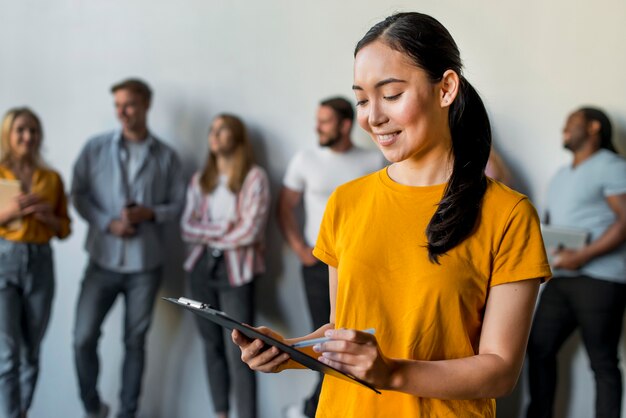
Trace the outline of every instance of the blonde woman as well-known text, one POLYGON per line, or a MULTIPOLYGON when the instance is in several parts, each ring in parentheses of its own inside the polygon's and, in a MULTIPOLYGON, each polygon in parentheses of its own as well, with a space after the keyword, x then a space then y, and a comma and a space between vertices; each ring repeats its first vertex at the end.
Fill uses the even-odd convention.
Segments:
POLYGON ((49 242, 53 237, 64 238, 70 234, 70 220, 67 213, 67 202, 61 177, 43 163, 40 153, 43 134, 40 121, 34 112, 27 108, 14 108, 7 112, 2 122, 0 148, 0 179, 20 182, 21 193, 0 207, 0 415, 9 418, 25 417, 32 400, 38 374, 39 350, 48 322, 54 290, 54 275, 52 251, 49 242))
MULTIPOLYGON (((204 169, 193 177, 187 191, 187 200, 181 223, 183 240, 192 245, 192 250, 185 264, 189 279, 191 294, 193 298, 207 303, 247 323, 253 323, 253 279, 264 271, 263 247, 264 235, 270 201, 268 180, 265 171, 254 163, 252 151, 243 122, 237 116, 222 114, 213 119, 209 134, 209 153, 204 169)), ((197 324, 205 346, 206 365, 214 408, 218 418, 227 418, 229 410, 229 391, 233 387, 239 418, 253 418, 256 414, 256 389, 254 372, 239 360, 239 349, 228 341, 229 337, 219 326, 209 321, 198 319, 197 324)))

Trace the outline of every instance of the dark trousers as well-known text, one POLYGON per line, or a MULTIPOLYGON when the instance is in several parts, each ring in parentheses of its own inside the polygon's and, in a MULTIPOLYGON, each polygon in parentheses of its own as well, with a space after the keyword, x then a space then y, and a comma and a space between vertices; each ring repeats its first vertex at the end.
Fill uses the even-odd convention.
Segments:
MULTIPOLYGON (((330 322, 329 321, 330 312, 329 281, 328 266, 322 262, 318 262, 312 266, 302 266, 302 272, 309 309, 313 325, 313 331, 330 322)), ((305 402, 304 409, 304 413, 307 417, 314 418, 319 400, 324 375, 320 373, 318 382, 313 393, 305 402)))
POLYGON ((125 351, 122 370, 122 382, 120 394, 121 405, 118 418, 134 418, 137 411, 145 359, 144 343, 151 322, 154 303, 161 279, 161 269, 132 273, 122 273, 110 271, 90 262, 85 272, 77 305, 74 335, 74 351, 81 398, 85 409, 89 414, 99 410, 101 401, 97 389, 97 383, 100 365, 97 350, 102 324, 118 296, 122 294, 125 300, 124 329, 124 343, 125 351))
MULTIPOLYGON (((206 367, 210 390, 215 412, 220 413, 229 411, 229 394, 232 387, 238 412, 240 418, 256 418, 256 381, 254 372, 241 359, 241 354, 239 349, 231 340, 229 331, 212 322, 194 315, 203 342, 206 367)), ((239 287, 231 287, 228 283, 226 265, 222 256, 214 257, 205 252, 194 268, 189 274, 189 283, 192 298, 209 304, 213 307, 226 313, 239 321, 249 324, 253 323, 254 301, 253 282, 239 287)))
POLYGON ((595 378, 596 403, 595 401, 596 418, 619 417, 621 412, 622 381, 617 350, 622 327, 622 319, 626 302, 626 285, 582 276, 575 277, 556 277, 547 283, 536 311, 530 335, 528 347, 529 384, 531 401, 527 411, 527 418, 545 418, 553 416, 553 406, 557 381, 557 355, 562 345, 576 328, 580 328, 582 340, 588 355, 595 378))

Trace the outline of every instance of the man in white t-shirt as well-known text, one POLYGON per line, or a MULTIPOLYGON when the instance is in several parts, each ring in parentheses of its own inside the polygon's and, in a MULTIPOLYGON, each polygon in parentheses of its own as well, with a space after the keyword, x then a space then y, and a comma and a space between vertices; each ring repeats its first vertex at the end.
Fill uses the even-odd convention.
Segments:
MULTIPOLYGON (((314 257, 312 253, 328 198, 337 186, 380 169, 384 164, 382 155, 376 150, 367 150, 353 146, 351 132, 354 120, 354 111, 350 101, 340 97, 334 97, 321 101, 317 114, 317 131, 319 139, 319 147, 302 151, 296 154, 289 164, 283 182, 278 205, 278 221, 285 238, 302 263, 302 272, 313 328, 316 329, 329 322, 330 309, 328 277, 328 267, 314 257), (304 206, 304 232, 299 224, 296 214, 296 209, 303 200, 304 206)), ((304 402, 304 416, 314 417, 321 388, 322 375, 312 396, 304 402)), ((288 412, 290 417, 300 416, 296 408, 288 412)))

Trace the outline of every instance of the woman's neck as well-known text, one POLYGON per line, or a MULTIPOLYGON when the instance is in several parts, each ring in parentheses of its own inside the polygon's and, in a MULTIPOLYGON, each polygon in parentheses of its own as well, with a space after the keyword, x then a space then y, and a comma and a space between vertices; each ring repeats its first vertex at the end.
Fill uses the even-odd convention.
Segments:
POLYGON ((217 170, 218 174, 223 175, 230 177, 232 173, 233 165, 233 159, 229 157, 225 156, 217 156, 216 162, 217 166, 217 170))
POLYGON ((392 180, 400 184, 418 187, 425 186, 429 186, 446 183, 449 179, 452 173, 454 159, 450 150, 440 149, 433 150, 422 156, 417 156, 392 164, 388 169, 388 174, 392 180))
POLYGON ((35 166, 34 160, 29 157, 22 157, 24 158, 12 159, 8 161, 8 165, 13 171, 20 172, 30 172, 34 170, 35 166))
POLYGON ((7 164, 9 168, 13 173, 17 180, 21 181, 22 190, 26 192, 30 190, 33 176, 36 168, 35 164, 33 160, 29 158, 23 158, 19 159, 15 159, 9 160, 7 164))

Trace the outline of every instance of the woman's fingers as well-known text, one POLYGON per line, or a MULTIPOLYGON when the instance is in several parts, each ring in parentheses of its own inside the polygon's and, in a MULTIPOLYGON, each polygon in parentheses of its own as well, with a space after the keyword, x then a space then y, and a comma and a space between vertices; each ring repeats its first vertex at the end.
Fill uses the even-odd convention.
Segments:
POLYGON ((360 331, 345 329, 337 329, 325 334, 332 340, 314 346, 313 350, 321 354, 318 360, 332 367, 357 377, 363 380, 374 383, 380 381, 379 377, 386 372, 380 367, 385 364, 379 350, 376 338, 372 334, 360 331))
POLYGON ((360 331, 352 329, 344 329, 342 328, 338 329, 327 330, 324 335, 334 340, 342 340, 349 341, 361 344, 371 343, 376 341, 375 337, 371 333, 367 332, 360 331))
POLYGON ((247 337, 244 335, 239 331, 237 329, 233 329, 231 333, 231 338, 234 343, 240 347, 243 347, 248 345, 252 340, 247 337))
POLYGON ((376 337, 368 333, 354 330, 344 329, 335 329, 326 332, 324 335, 332 339, 326 342, 314 345, 313 350, 318 353, 327 352, 333 352, 359 354, 368 351, 376 350, 377 344, 376 337))
MULTIPOLYGON (((241 360, 247 364, 251 369, 263 372, 276 372, 281 370, 281 365, 289 360, 289 355, 280 351, 277 347, 272 347, 264 343, 258 339, 251 339, 245 336, 240 331, 234 330, 231 335, 233 342, 239 346, 241 350, 241 360)), ((256 330, 267 335, 274 334, 269 328, 261 327, 256 330)))
POLYGON ((244 350, 242 350, 242 360, 249 365, 250 369, 266 372, 274 372, 279 371, 279 367, 277 367, 289 359, 289 356, 275 347, 268 347, 259 340, 256 340, 244 350))
POLYGON ((345 365, 369 367, 372 363, 376 356, 377 352, 375 348, 364 347, 361 345, 340 341, 335 342, 329 342, 324 344, 317 351, 314 347, 314 351, 321 353, 320 359, 331 361, 345 365))
POLYGON ((21 209, 23 209, 29 206, 37 203, 41 200, 38 195, 30 193, 26 194, 23 194, 17 197, 17 200, 19 205, 21 209))

